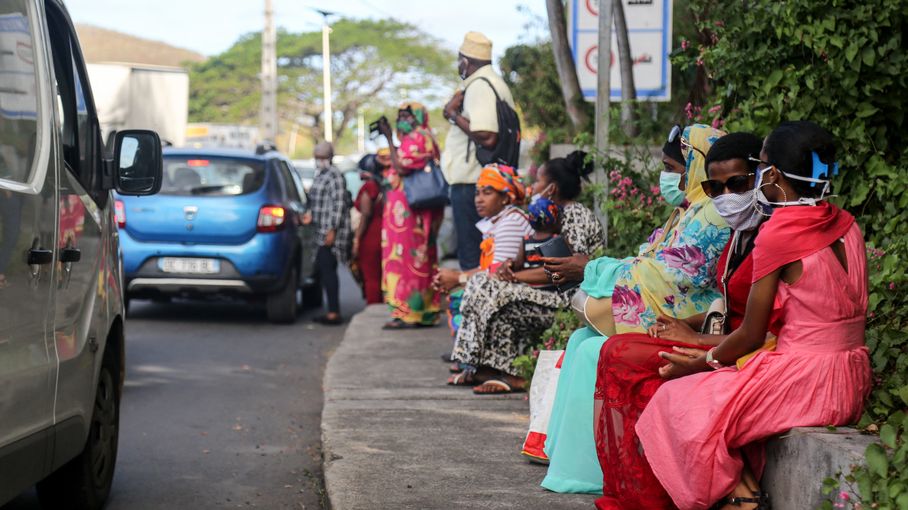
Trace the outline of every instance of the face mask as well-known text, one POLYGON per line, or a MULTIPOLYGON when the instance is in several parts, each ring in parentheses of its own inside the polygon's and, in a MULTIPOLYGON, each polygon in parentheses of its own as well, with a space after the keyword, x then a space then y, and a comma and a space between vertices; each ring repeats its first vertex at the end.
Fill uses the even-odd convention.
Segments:
POLYGON ((760 224, 763 218, 763 214, 757 209, 756 196, 752 193, 747 192, 739 194, 731 193, 721 195, 712 199, 717 211, 734 231, 746 231, 754 229, 760 224))
MULTIPOLYGON (((804 205, 815 206, 818 201, 823 199, 828 192, 830 180, 803 177, 792 175, 777 169, 783 175, 789 179, 799 180, 814 183, 814 184, 821 183, 825 185, 819 199, 802 197, 795 201, 771 202, 762 191, 762 187, 766 186, 762 182, 762 178, 763 174, 773 167, 770 166, 763 169, 757 169, 754 193, 756 202, 763 205, 765 211, 771 207, 804 205)), ((764 212, 765 217, 771 214, 770 209, 768 213, 764 212)))
POLYGON ((666 201, 668 203, 673 206, 678 206, 685 200, 685 194, 679 187, 682 175, 674 172, 662 171, 660 174, 660 179, 659 183, 660 193, 666 201))
POLYGON ((468 66, 466 60, 462 58, 458 60, 458 69, 459 77, 464 81, 468 77, 467 72, 467 68, 468 66))
POLYGON ((404 134, 407 134, 413 131, 413 125, 409 121, 403 120, 398 120, 397 125, 398 131, 404 134))

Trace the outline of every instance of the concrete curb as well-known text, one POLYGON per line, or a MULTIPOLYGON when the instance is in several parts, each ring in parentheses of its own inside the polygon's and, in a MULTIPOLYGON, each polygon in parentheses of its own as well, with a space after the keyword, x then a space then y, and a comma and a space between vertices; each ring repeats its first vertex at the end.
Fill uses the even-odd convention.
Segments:
MULTIPOLYGON (((551 510, 565 508, 592 508, 595 496, 554 494, 539 488, 546 467, 530 464, 518 454, 528 426, 528 405, 523 394, 477 397, 467 388, 446 387, 447 367, 438 357, 452 346, 447 327, 384 332, 380 326, 388 319, 386 306, 373 305, 353 318, 339 347, 329 361, 325 370, 322 430, 325 481, 328 497, 334 510, 466 508, 551 510)), ((768 442, 763 487, 770 493, 775 510, 801 510, 818 508, 826 497, 822 495, 822 481, 863 461, 863 452, 876 438, 859 434, 852 429, 799 428, 768 442)))
POLYGON ((518 452, 528 428, 528 405, 523 394, 477 397, 467 388, 446 387, 447 367, 438 356, 452 345, 446 327, 397 331, 381 331, 381 325, 388 319, 386 307, 375 304, 353 318, 338 349, 327 363, 324 381, 325 398, 322 419, 322 432, 325 482, 329 499, 334 510, 401 508, 423 509, 442 508, 534 509, 591 508, 595 496, 553 494, 539 487, 546 468, 525 462, 518 452))

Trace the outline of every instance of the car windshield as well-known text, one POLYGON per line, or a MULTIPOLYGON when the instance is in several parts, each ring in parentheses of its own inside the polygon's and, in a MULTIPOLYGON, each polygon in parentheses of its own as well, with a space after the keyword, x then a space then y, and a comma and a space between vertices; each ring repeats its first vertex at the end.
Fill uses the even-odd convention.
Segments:
POLYGON ((200 156, 166 156, 164 160, 163 181, 160 193, 170 195, 232 196, 253 193, 262 187, 264 180, 264 167, 262 163, 255 160, 200 156))

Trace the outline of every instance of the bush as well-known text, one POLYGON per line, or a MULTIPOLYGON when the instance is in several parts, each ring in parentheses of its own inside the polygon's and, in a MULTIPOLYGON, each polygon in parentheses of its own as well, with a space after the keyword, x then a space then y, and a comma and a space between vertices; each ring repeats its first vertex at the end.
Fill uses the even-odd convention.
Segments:
MULTIPOLYGON (((908 23, 908 0, 833 0, 829 2, 779 2, 775 0, 690 0, 690 11, 697 13, 698 42, 683 41, 673 60, 683 69, 702 68, 710 78, 704 105, 688 105, 688 118, 725 125, 727 130, 748 130, 765 136, 780 120, 812 120, 830 130, 840 142, 839 159, 842 172, 833 184, 843 195, 833 200, 854 213, 864 231, 870 253, 870 279, 867 339, 876 380, 860 426, 878 429, 908 408, 908 299, 904 266, 898 262, 908 259, 908 150, 905 140, 906 121, 904 100, 908 95, 908 52, 904 51, 903 31, 908 23)), ((887 509, 897 495, 902 509, 908 505, 907 484, 889 485, 889 492, 882 491, 872 476, 882 476, 881 459, 890 454, 895 459, 885 467, 901 466, 895 476, 905 480, 905 434, 883 438, 884 447, 867 452, 869 469, 854 473, 865 504, 887 509)))

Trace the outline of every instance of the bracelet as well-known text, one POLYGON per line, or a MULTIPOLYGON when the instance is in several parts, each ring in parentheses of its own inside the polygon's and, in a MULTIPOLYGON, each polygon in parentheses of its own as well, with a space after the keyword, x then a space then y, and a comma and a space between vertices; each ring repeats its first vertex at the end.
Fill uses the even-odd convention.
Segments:
POLYGON ((458 282, 461 286, 466 284, 468 280, 470 275, 464 272, 461 272, 458 277, 458 282))
POLYGON ((713 357, 714 352, 716 348, 716 346, 707 351, 706 358, 706 362, 708 366, 715 370, 719 369, 724 368, 724 365, 713 357))

